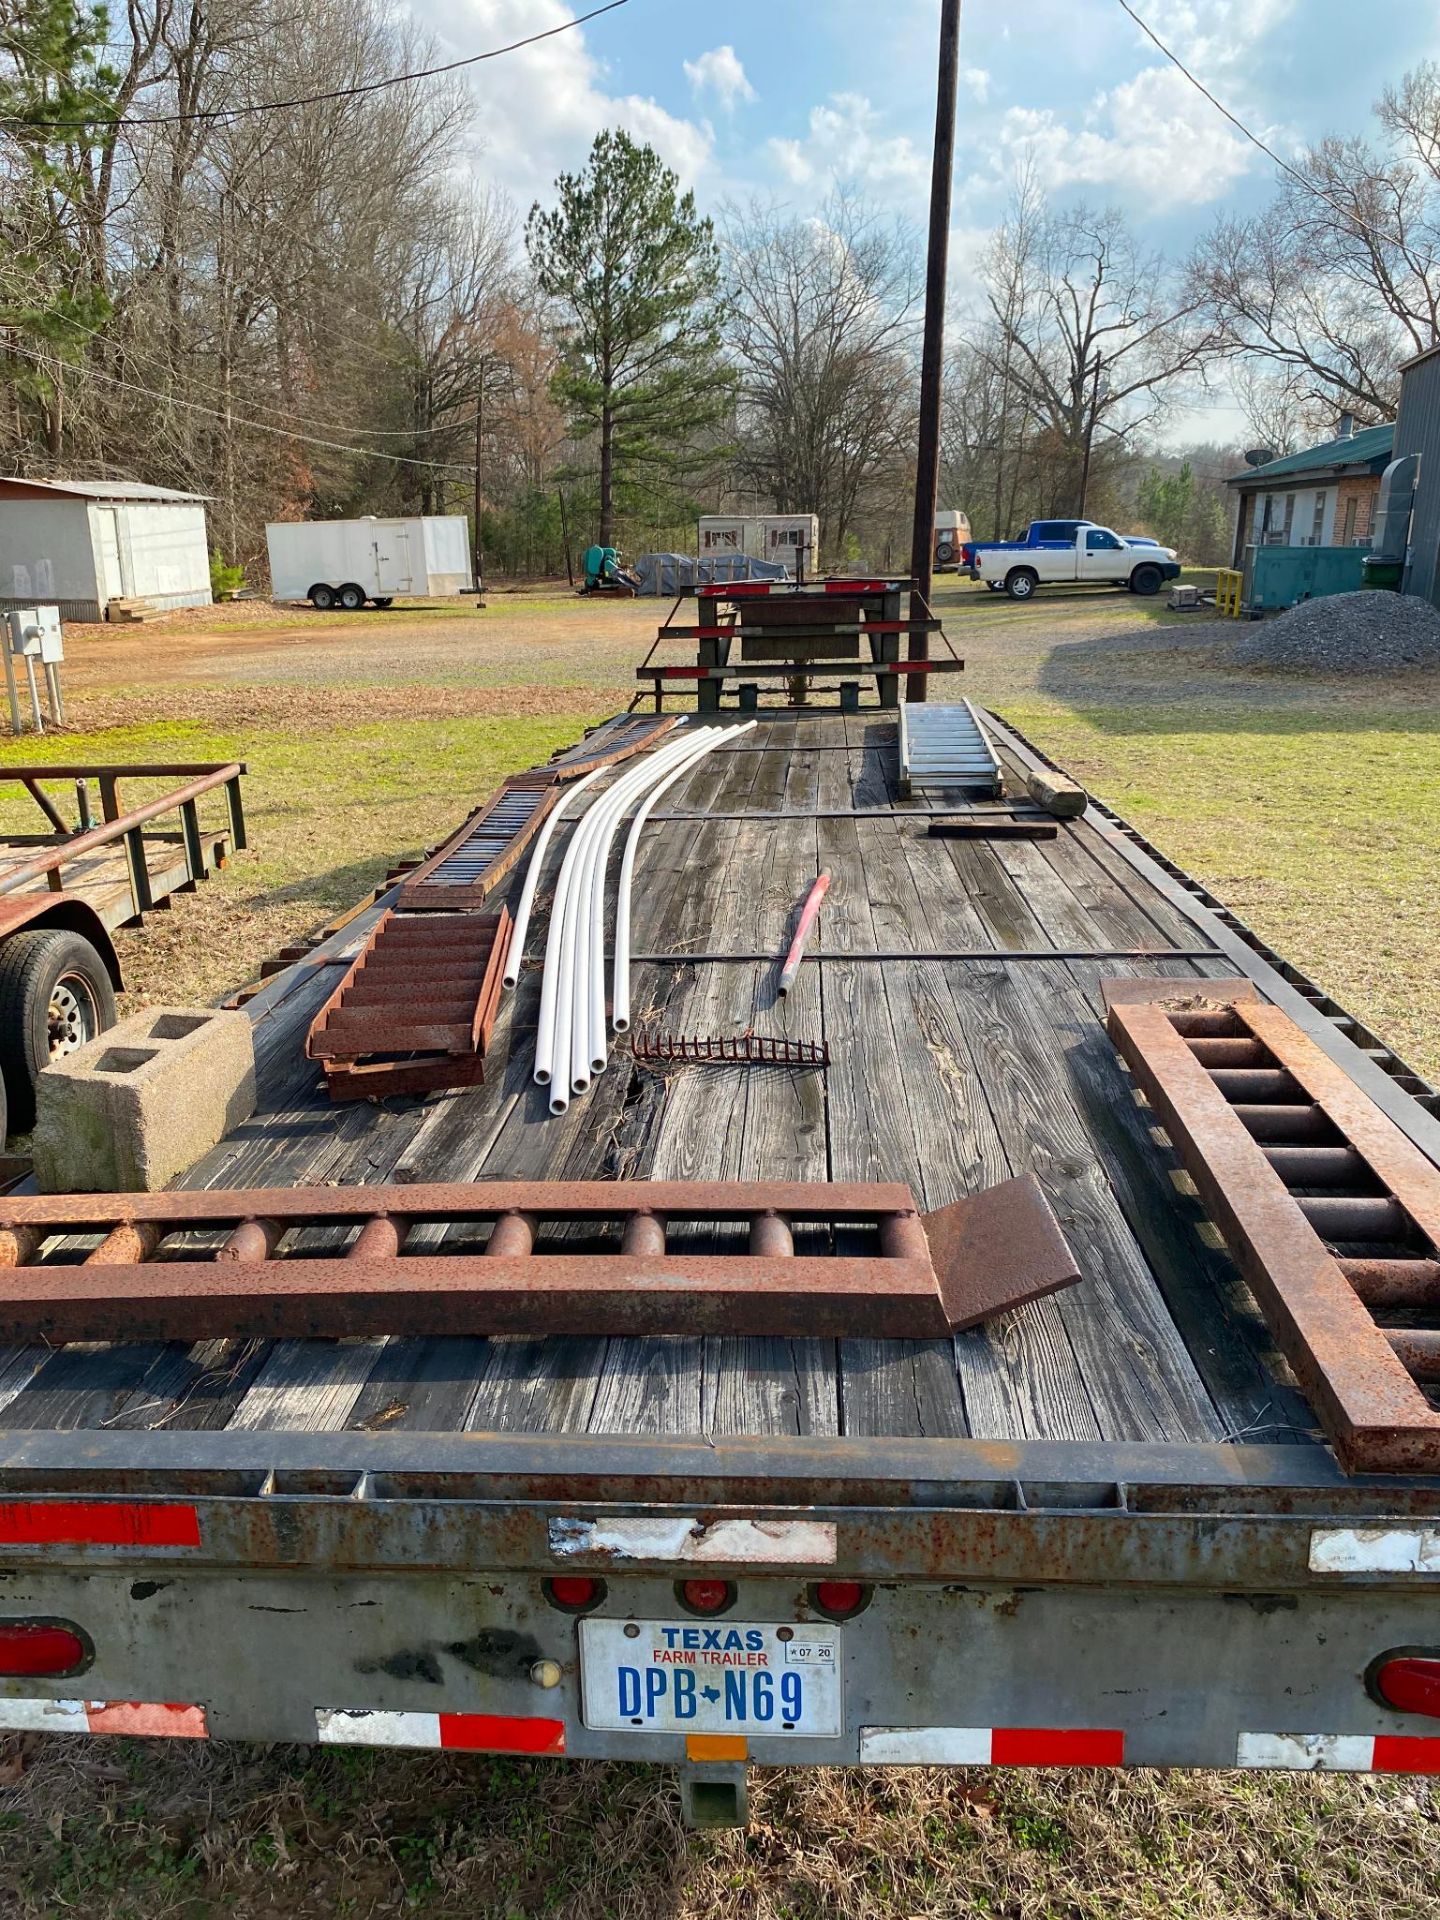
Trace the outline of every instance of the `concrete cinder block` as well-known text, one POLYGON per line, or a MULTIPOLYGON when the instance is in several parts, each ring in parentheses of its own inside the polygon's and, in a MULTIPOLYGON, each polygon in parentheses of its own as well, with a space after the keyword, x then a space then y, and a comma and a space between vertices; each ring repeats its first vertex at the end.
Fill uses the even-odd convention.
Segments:
POLYGON ((127 1019, 83 1047, 47 1066, 38 1077, 33 1152, 37 1183, 42 1192, 154 1191, 167 1185, 255 1110, 255 1070, 251 1021, 243 1012, 160 1006, 127 1019))

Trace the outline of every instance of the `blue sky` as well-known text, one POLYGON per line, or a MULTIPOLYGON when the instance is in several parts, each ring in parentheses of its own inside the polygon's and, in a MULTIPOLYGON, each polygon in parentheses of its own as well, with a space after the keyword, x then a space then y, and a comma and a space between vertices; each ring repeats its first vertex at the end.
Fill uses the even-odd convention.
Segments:
MULTIPOLYGON (((599 127, 621 123, 652 142, 712 210, 727 198, 772 195, 803 211, 842 179, 892 210, 922 222, 928 194, 939 0, 634 0, 587 26, 474 70, 477 179, 504 189, 522 213, 561 167, 578 167, 599 127)), ((1254 211, 1270 196, 1273 170, 1157 52, 1114 0, 965 0, 952 244, 955 299, 970 297, 972 267, 1026 160, 1058 202, 1081 196, 1123 208, 1149 243, 1179 256, 1220 211, 1254 211)), ((1232 110, 1283 155, 1326 132, 1367 132, 1380 89, 1422 59, 1440 57, 1440 8, 1429 0, 1136 0, 1135 8, 1232 110)), ((569 18, 570 0, 409 0, 410 10, 448 55, 472 53, 569 18)), ((1233 436, 1239 417, 1216 399, 1169 423, 1167 438, 1233 436)))

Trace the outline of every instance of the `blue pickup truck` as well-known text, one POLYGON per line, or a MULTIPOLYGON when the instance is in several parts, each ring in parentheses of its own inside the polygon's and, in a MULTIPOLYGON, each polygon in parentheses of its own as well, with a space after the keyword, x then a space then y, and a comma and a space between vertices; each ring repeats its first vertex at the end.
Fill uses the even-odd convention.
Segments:
POLYGON ((1042 520, 1032 522, 1017 541, 967 544, 961 549, 961 565, 973 580, 983 580, 988 587, 1021 600, 1030 598, 1040 584, 1078 583, 1108 584, 1146 595, 1158 593, 1164 583, 1177 577, 1181 570, 1175 551, 1145 537, 1116 535, 1112 530, 1084 520, 1042 520))

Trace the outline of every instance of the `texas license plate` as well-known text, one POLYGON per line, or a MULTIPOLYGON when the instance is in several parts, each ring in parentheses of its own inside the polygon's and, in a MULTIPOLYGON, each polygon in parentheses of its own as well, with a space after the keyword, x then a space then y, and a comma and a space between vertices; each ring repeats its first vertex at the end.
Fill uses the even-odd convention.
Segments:
POLYGON ((828 1737, 842 1732, 841 1630, 795 1623, 769 1624, 684 1621, 630 1621, 588 1617, 580 1622, 583 1720, 590 1729, 828 1737))

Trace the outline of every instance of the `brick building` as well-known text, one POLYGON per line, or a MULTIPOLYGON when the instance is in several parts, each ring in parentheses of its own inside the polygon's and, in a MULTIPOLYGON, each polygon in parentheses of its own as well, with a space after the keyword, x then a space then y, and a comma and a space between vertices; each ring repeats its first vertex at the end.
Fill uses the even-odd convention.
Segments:
POLYGON ((1361 546, 1369 543, 1381 474, 1391 459, 1394 429, 1391 423, 1355 431, 1351 417, 1345 414, 1335 439, 1233 476, 1226 483, 1237 496, 1238 506, 1231 565, 1242 568, 1247 546, 1267 544, 1298 546, 1361 546))

